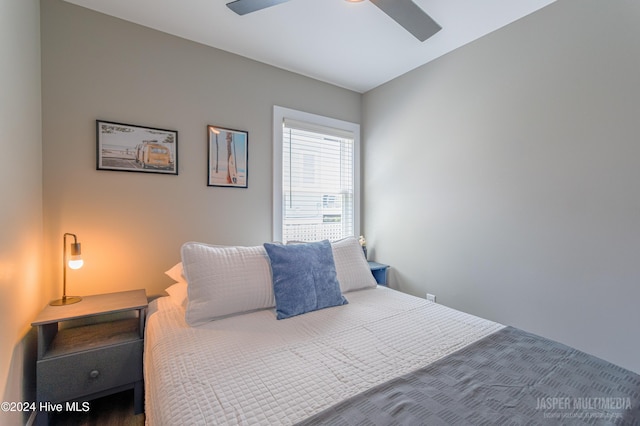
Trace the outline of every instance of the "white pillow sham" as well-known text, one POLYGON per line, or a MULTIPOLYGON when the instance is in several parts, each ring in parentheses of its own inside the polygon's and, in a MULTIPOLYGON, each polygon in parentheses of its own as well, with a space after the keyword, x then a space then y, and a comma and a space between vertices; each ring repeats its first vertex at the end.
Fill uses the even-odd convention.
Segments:
POLYGON ((186 309, 187 302, 188 298, 187 293, 188 290, 186 281, 180 281, 182 282, 177 282, 164 290, 169 294, 170 299, 178 306, 183 307, 181 308, 186 309))
POLYGON ((342 293, 368 288, 374 288, 378 285, 372 274, 362 249, 358 241, 355 237, 348 237, 331 243, 332 247, 337 276, 342 293))
POLYGON ((166 276, 167 275, 175 281, 178 282, 185 282, 186 284, 186 281, 183 274, 183 269, 182 262, 179 262, 171 268, 169 270, 165 271, 166 276))
POLYGON ((217 319, 237 314, 264 309, 273 308, 275 304, 269 259, 263 246, 250 247, 232 246, 216 246, 195 242, 188 242, 183 245, 181 250, 183 273, 188 283, 187 289, 188 297, 185 319, 189 325, 196 326, 217 319))

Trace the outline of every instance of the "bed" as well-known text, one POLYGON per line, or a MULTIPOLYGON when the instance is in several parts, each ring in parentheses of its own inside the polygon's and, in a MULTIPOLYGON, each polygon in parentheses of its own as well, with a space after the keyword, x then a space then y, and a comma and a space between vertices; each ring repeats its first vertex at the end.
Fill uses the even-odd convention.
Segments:
MULTIPOLYGON (((274 262, 278 255, 259 247, 247 248, 211 246, 189 242, 182 248, 182 262, 166 272, 177 280, 165 296, 151 302, 146 327, 144 360, 146 424, 152 425, 188 425, 391 424, 551 424, 577 422, 600 424, 640 424, 640 379, 639 375, 552 341, 375 284, 356 240, 347 240, 329 245, 339 287, 337 304, 287 316, 278 300, 279 266, 274 262)), ((303 263, 297 255, 293 264, 284 264, 285 275, 303 263)), ((315 266, 325 272, 326 261, 315 266)))

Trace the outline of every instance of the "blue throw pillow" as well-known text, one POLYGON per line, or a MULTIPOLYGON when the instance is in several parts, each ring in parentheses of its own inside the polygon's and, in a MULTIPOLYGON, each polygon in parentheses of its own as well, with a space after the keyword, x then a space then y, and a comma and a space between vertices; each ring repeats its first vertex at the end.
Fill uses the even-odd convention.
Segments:
POLYGON ((318 242, 290 245, 265 243, 264 246, 270 260, 273 280, 274 294, 276 303, 277 319, 283 319, 309 312, 329 307, 347 304, 348 302, 341 293, 334 262, 332 249, 329 241, 322 241, 318 242))

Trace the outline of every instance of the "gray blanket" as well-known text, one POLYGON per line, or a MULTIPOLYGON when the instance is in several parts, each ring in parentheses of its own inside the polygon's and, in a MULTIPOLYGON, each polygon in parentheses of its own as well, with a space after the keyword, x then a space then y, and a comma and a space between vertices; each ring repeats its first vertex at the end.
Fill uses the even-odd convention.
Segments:
POLYGON ((515 425, 559 424, 640 425, 640 376, 608 362, 556 342, 510 327, 506 327, 428 366, 378 386, 334 406, 300 423, 300 425, 515 425))

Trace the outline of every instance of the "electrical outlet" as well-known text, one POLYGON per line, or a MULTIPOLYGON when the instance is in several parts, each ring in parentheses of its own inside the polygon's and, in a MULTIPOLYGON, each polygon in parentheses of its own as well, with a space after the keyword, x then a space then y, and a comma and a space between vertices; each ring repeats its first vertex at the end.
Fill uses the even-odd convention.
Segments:
POLYGON ((426 296, 426 298, 428 301, 436 303, 436 296, 432 294, 427 293, 426 296))

